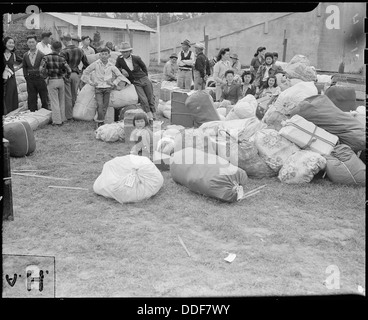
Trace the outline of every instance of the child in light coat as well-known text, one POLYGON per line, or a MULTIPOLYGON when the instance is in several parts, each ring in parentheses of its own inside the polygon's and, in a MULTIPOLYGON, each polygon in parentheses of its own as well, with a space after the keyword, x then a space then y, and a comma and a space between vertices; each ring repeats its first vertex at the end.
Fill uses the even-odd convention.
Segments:
POLYGON ((150 128, 149 122, 147 116, 143 113, 139 113, 134 116, 133 120, 133 124, 135 128, 132 132, 130 137, 130 141, 134 141, 136 142, 129 154, 145 156, 151 159, 152 152, 153 138, 153 134, 150 128))

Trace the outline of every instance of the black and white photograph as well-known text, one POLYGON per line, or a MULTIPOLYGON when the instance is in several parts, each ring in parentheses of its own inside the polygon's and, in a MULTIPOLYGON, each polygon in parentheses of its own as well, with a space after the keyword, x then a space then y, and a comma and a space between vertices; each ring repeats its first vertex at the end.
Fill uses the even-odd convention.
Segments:
MULTIPOLYGON (((180 6, 135 6, 137 13, 117 3, 111 6, 67 6, 32 4, 16 5, 2 3, 3 29, 2 186, 2 298, 145 298, 127 307, 133 316, 170 318, 230 315, 234 311, 231 298, 300 297, 326 297, 346 295, 358 300, 366 296, 366 93, 365 36, 366 2, 319 3, 310 4, 264 8, 267 3, 251 7, 233 4, 222 10, 214 5, 198 6, 198 12, 180 12, 180 6), (188 298, 208 298, 207 303, 186 302, 188 298), (182 298, 171 305, 164 298, 182 298), (150 298, 162 298, 150 304, 150 298)), ((195 4, 183 8, 196 11, 195 4)))

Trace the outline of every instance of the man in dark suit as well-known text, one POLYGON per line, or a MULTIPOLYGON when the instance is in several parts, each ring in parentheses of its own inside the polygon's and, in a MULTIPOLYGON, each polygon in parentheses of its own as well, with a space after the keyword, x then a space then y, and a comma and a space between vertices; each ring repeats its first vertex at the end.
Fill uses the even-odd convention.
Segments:
POLYGON ((116 63, 116 67, 121 71, 123 75, 127 77, 135 87, 138 95, 139 101, 143 110, 147 113, 148 118, 151 124, 155 118, 155 99, 153 91, 153 86, 151 82, 148 77, 147 67, 139 56, 130 54, 133 49, 128 42, 124 42, 117 48, 123 54, 117 58, 116 63))
POLYGON ((30 50, 24 54, 22 63, 23 67, 23 72, 27 83, 28 103, 28 109, 32 112, 38 111, 37 100, 39 94, 42 104, 42 108, 48 109, 48 92, 46 84, 44 79, 40 72, 40 67, 42 59, 44 56, 44 54, 36 48, 37 44, 37 38, 34 34, 27 37, 27 44, 30 50))

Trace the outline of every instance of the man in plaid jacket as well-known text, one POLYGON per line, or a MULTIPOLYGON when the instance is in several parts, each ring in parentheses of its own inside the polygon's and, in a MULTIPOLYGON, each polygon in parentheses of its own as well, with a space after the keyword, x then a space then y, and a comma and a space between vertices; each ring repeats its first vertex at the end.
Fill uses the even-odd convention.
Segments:
POLYGON ((52 44, 52 53, 44 56, 41 62, 40 67, 40 71, 42 75, 46 78, 47 87, 50 99, 51 108, 53 125, 62 125, 66 121, 65 110, 65 87, 64 78, 68 80, 70 76, 72 71, 70 67, 66 61, 64 57, 60 56, 62 45, 58 40, 52 44))

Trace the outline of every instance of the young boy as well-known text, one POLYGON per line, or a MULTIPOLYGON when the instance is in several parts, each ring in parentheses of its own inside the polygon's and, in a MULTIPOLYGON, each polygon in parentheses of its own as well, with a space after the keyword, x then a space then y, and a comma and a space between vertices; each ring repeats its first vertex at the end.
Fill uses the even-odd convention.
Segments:
POLYGON ((100 50, 100 59, 99 59, 87 67, 83 73, 81 80, 95 87, 95 95, 97 103, 97 107, 98 117, 96 121, 98 127, 104 124, 104 121, 107 109, 109 105, 110 94, 111 90, 115 89, 119 82, 123 81, 129 84, 131 83, 118 69, 113 63, 109 61, 110 55, 110 50, 106 47, 100 50), (93 77, 89 77, 94 70, 95 72, 93 77), (114 76, 116 78, 114 81, 114 76))
POLYGON ((55 41, 52 45, 52 53, 44 56, 41 62, 40 68, 40 72, 47 78, 46 82, 50 100, 52 115, 52 119, 53 125, 62 125, 66 121, 65 112, 65 90, 64 77, 69 78, 72 72, 64 57, 59 55, 61 50, 62 46, 61 42, 55 41))

